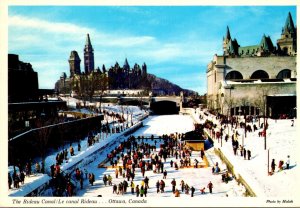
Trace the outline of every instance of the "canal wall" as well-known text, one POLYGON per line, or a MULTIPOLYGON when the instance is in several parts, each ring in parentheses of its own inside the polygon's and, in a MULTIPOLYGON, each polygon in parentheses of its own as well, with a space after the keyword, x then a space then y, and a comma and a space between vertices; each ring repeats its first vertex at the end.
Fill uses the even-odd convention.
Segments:
POLYGON ((257 196, 250 186, 249 185, 244 179, 242 175, 237 171, 235 169, 233 165, 232 164, 223 153, 220 148, 215 148, 214 146, 214 151, 219 158, 226 164, 227 169, 233 176, 237 182, 242 184, 246 189, 246 196, 256 197, 257 196))
MULTIPOLYGON (((238 170, 236 170, 232 164, 227 158, 220 148, 213 147, 214 149, 215 154, 226 164, 227 169, 233 176, 237 182, 242 184, 245 187, 246 191, 246 196, 256 197, 257 195, 250 186, 247 182, 243 177, 241 173, 240 174, 238 170)), ((181 114, 188 115, 190 115, 194 122, 197 123, 201 123, 196 110, 192 108, 183 108, 181 112, 181 114)), ((209 138, 212 142, 213 140, 210 135, 210 131, 209 133, 207 129, 204 129, 204 132, 208 139, 209 138)))
MULTIPOLYGON (((123 140, 125 139, 125 137, 129 135, 143 126, 143 122, 139 120, 139 122, 135 124, 131 127, 122 132, 114 134, 103 140, 105 140, 103 144, 95 143, 83 156, 82 154, 80 158, 73 158, 73 159, 72 163, 67 163, 61 166, 61 168, 62 172, 67 173, 73 173, 76 169, 77 168, 81 169, 83 167, 95 161, 98 157, 101 152, 117 144, 123 140)), ((23 195, 25 196, 41 196, 45 195, 51 184, 50 182, 51 178, 49 176, 49 179, 44 181, 36 188, 23 195)), ((76 187, 80 187, 77 181, 76 180, 72 182, 74 182, 76 187)), ((18 193, 14 193, 14 195, 19 196, 18 193)), ((147 116, 146 115, 143 119, 147 118, 147 116)))

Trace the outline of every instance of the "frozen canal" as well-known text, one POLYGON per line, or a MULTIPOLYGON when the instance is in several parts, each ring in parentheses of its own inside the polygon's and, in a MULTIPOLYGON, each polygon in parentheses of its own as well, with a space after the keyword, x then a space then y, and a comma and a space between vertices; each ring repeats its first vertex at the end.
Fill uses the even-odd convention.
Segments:
MULTIPOLYGON (((181 168, 177 170, 170 166, 170 160, 180 162, 173 157, 169 157, 164 164, 164 169, 168 172, 167 177, 164 181, 166 185, 164 193, 156 193, 156 182, 163 179, 163 173, 154 173, 150 170, 145 172, 145 177, 149 177, 149 187, 147 197, 173 197, 171 181, 174 179, 176 180, 176 189, 181 190, 180 185, 181 179, 191 187, 193 186, 196 190, 194 196, 197 197, 215 196, 219 197, 232 196, 242 196, 245 191, 243 187, 238 185, 236 181, 232 180, 227 183, 222 182, 221 175, 213 175, 211 172, 212 166, 205 168, 181 168), (209 195, 207 186, 210 181, 212 182, 214 187, 212 193, 209 195), (207 194, 201 194, 200 191, 204 186, 207 194)), ((95 181, 92 187, 88 182, 88 180, 84 180, 83 190, 78 189, 76 195, 84 197, 96 197, 100 195, 103 197, 137 197, 131 194, 129 187, 124 195, 113 194, 113 190, 112 186, 105 186, 102 179, 104 174, 112 176, 112 183, 117 185, 127 179, 120 176, 116 179, 115 174, 115 168, 98 168, 98 164, 102 162, 106 158, 106 154, 104 152, 103 155, 99 155, 97 159, 92 163, 85 167, 88 171, 94 173, 95 177, 95 181)), ((155 136, 161 136, 162 134, 183 133, 193 130, 194 128, 193 120, 190 116, 180 115, 168 115, 164 116, 151 116, 144 121, 144 127, 133 133, 134 137, 141 136, 149 136, 153 134, 155 136)), ((214 154, 211 150, 205 152, 211 165, 217 162, 220 164, 221 170, 225 167, 214 154)), ((133 183, 141 187, 142 180, 144 179, 141 173, 140 168, 136 168, 135 177, 133 183)), ((193 152, 190 160, 194 162, 194 158, 201 160, 199 152, 193 152)), ((192 197, 188 195, 180 191, 180 197, 192 197)), ((158 142, 154 153, 158 153, 160 141, 158 142)), ((154 145, 154 142, 149 139, 146 142, 154 145)), ((130 181, 127 182, 130 186, 130 181)))

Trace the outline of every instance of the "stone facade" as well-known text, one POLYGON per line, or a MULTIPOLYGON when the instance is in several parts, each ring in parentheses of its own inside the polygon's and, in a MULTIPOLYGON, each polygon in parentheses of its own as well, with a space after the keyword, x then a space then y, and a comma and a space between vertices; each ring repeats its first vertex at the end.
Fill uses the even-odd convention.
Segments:
POLYGON ((147 90, 151 89, 151 84, 148 79, 147 68, 146 62, 141 65, 135 63, 133 67, 131 68, 126 57, 123 67, 118 62, 113 66, 107 69, 104 64, 101 70, 99 67, 95 68, 94 57, 94 50, 92 46, 91 41, 89 34, 87 34, 86 40, 84 48, 84 72, 81 72, 80 66, 81 60, 76 50, 71 51, 69 59, 68 58, 70 75, 68 78, 64 72, 63 72, 59 80, 55 84, 55 89, 57 92, 65 94, 70 92, 72 88, 72 78, 78 79, 84 75, 87 79, 92 74, 96 74, 105 75, 109 80, 107 88, 109 90, 116 89, 120 90, 133 89, 140 89, 147 90))
POLYGON ((85 74, 89 74, 90 73, 95 69, 94 64, 94 50, 91 44, 90 38, 88 33, 87 35, 86 42, 84 49, 84 66, 85 74))
MULTIPOLYGON (((290 114, 296 108, 296 78, 297 74, 296 67, 296 51, 295 47, 289 47, 292 51, 284 54, 279 52, 280 46, 271 51, 265 50, 258 50, 254 53, 246 55, 237 52, 243 49, 252 47, 240 47, 236 40, 232 41, 228 27, 223 42, 224 55, 219 56, 215 55, 212 61, 208 64, 207 71, 207 104, 209 109, 223 114, 238 115, 267 115, 273 117, 278 117, 282 114, 290 114), (227 45, 238 46, 235 50, 227 45)), ((287 28, 287 23, 289 29, 283 29, 283 33, 286 34, 286 31, 295 31, 290 14, 289 14, 284 28, 287 28)), ((266 39, 266 43, 271 41, 266 39)), ((266 48, 272 48, 270 45, 266 48)), ((282 40, 283 36, 278 40, 282 40)))

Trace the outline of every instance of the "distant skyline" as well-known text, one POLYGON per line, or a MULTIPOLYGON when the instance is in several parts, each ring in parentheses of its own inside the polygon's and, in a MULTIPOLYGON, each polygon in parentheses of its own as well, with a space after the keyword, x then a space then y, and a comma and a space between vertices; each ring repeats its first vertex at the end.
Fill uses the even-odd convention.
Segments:
POLYGON ((131 68, 136 63, 141 65, 145 62, 148 68, 148 73, 154 74, 159 77, 167 79, 183 88, 193 90, 202 95, 206 93, 206 73, 207 65, 212 59, 215 54, 222 55, 222 41, 228 25, 233 39, 235 37, 241 46, 255 45, 259 44, 263 35, 270 36, 274 45, 279 37, 289 11, 291 13, 295 26, 297 26, 296 11, 296 6, 8 6, 8 53, 18 54, 21 61, 31 63, 39 78, 39 88, 54 88, 55 83, 63 72, 70 76, 68 60, 72 50, 77 50, 81 60, 81 71, 84 71, 83 62, 83 52, 86 36, 89 32, 94 51, 95 61, 95 68, 105 65, 107 69, 118 62, 122 67, 126 57, 131 68))

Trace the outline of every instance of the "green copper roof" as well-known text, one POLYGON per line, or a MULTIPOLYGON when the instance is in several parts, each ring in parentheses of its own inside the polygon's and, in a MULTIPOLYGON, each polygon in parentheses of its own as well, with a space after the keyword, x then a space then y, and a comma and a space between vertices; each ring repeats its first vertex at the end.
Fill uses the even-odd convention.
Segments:
POLYGON ((274 47, 272 42, 270 36, 266 37, 265 34, 264 34, 260 43, 260 47, 264 50, 273 51, 274 47))
POLYGON ((251 46, 239 47, 238 51, 239 55, 247 55, 256 54, 260 47, 259 45, 255 45, 251 46))
POLYGON ((286 32, 295 33, 295 29, 291 14, 289 11, 288 17, 287 17, 283 31, 286 32))
POLYGON ((230 39, 229 43, 227 47, 228 50, 230 54, 236 54, 237 56, 238 51, 238 47, 239 47, 238 43, 236 39, 232 40, 230 39))
POLYGON ((228 25, 227 27, 226 34, 225 38, 229 40, 231 40, 231 37, 228 25))

